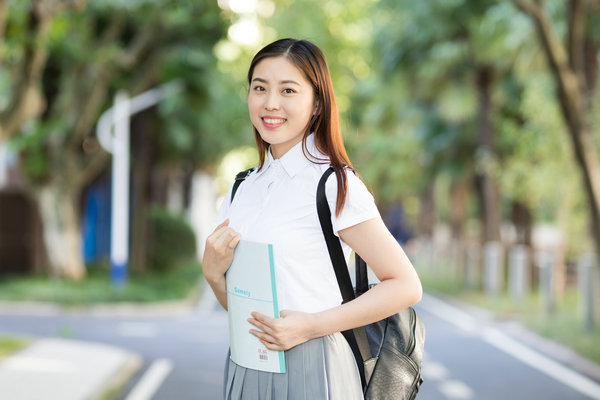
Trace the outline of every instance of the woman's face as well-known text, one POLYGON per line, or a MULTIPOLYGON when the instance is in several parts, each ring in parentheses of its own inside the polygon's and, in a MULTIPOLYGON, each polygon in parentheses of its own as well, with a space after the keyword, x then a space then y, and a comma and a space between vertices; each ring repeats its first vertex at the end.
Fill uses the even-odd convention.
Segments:
POLYGON ((311 83, 305 78, 304 74, 283 56, 262 59, 255 67, 250 84, 248 99, 249 112, 252 123, 259 133, 262 139, 271 145, 271 152, 274 158, 280 158, 290 149, 301 141, 306 128, 314 111, 314 95, 311 83))

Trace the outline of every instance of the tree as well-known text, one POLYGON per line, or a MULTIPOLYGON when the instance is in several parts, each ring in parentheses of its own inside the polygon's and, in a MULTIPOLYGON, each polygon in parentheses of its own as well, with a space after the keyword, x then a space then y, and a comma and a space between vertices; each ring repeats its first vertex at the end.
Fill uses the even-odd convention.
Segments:
MULTIPOLYGON (((567 33, 563 43, 560 39, 555 22, 548 12, 549 6, 540 1, 514 0, 515 3, 534 23, 555 83, 556 94, 576 162, 579 169, 588 206, 590 236, 598 259, 600 259, 600 166, 598 158, 598 150, 593 133, 595 101, 597 92, 598 68, 598 59, 600 52, 600 2, 593 0, 571 0, 565 3, 565 10, 559 18, 566 19, 567 33)), ((600 273, 595 280, 595 291, 596 301, 600 296, 600 273)), ((596 310, 597 316, 600 310, 596 310)))
POLYGON ((43 222, 45 243, 51 274, 81 280, 85 274, 80 248, 79 221, 79 201, 82 191, 108 163, 109 155, 100 148, 95 137, 95 121, 119 88, 135 95, 173 77, 173 64, 188 68, 182 78, 205 74, 212 64, 212 46, 223 33, 217 6, 211 2, 176 2, 172 1, 142 2, 102 1, 98 0, 61 2, 49 0, 36 1, 11 3, 6 22, 6 33, 3 47, 4 63, 15 77, 10 97, 0 119, 2 140, 11 139, 20 153, 21 167, 28 177, 28 193, 37 205, 43 222), (185 56, 185 51, 191 47, 204 56, 191 62, 185 56))
POLYGON ((572 0, 566 2, 567 33, 564 44, 558 37, 556 24, 548 13, 547 7, 541 1, 514 0, 515 4, 528 15, 534 22, 556 85, 556 93, 576 161, 580 169, 584 190, 586 194, 589 209, 591 236, 596 252, 600 257, 600 165, 598 159, 598 148, 593 137, 593 114, 598 75, 598 57, 600 50, 600 33, 598 29, 600 21, 600 1, 572 0))

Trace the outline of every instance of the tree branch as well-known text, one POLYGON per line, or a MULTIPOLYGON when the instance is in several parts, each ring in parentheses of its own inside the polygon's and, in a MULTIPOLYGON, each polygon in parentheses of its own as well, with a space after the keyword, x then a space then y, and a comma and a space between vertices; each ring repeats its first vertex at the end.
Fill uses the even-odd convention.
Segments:
MULTIPOLYGON (((600 55, 600 38, 597 38, 592 35, 587 35, 585 39, 584 50, 585 53, 584 58, 585 63, 584 68, 585 83, 587 103, 586 108, 590 111, 597 87, 598 71, 598 58, 600 55)), ((593 15, 597 17, 600 16, 600 0, 596 0, 588 4, 587 15, 593 15)))
MULTIPOLYGON (((104 105, 110 83, 115 71, 114 60, 107 58, 94 65, 82 75, 88 75, 85 79, 88 82, 94 82, 90 85, 81 85, 77 95, 69 97, 72 103, 71 109, 78 110, 73 132, 69 140, 69 148, 74 151, 78 151, 82 143, 96 122, 100 109, 104 105), (80 101, 81 97, 87 99, 84 103, 80 101)), ((117 12, 112 15, 111 22, 102 34, 102 38, 98 47, 100 49, 110 46, 117 40, 122 33, 125 27, 126 17, 123 13, 117 12)))
POLYGON ((7 0, 0 0, 0 41, 3 37, 5 32, 6 26, 7 15, 8 5, 7 0))
POLYGON ((585 14, 585 3, 581 0, 569 0, 568 5, 568 39, 567 43, 569 55, 569 65, 576 75, 582 88, 584 87, 584 62, 585 14))
POLYGON ((527 0, 513 0, 516 5, 533 19, 552 71, 557 82, 562 105, 566 116, 565 120, 571 127, 572 131, 576 132, 580 131, 583 121, 583 107, 580 86, 575 72, 571 69, 565 48, 560 42, 553 28, 550 19, 539 2, 533 3, 527 0))
POLYGON ((23 122, 32 117, 39 115, 43 110, 44 104, 41 92, 41 85, 42 73, 48 57, 48 51, 43 45, 49 29, 50 23, 54 16, 45 9, 42 0, 37 0, 31 9, 28 21, 28 30, 33 32, 33 39, 27 42, 24 50, 22 63, 16 67, 17 77, 7 108, 0 115, 0 141, 10 139, 17 134, 23 122))
MULTIPOLYGON (((130 46, 118 58, 117 65, 114 65, 114 60, 111 59, 103 60, 103 65, 96 67, 97 74, 93 79, 94 84, 89 92, 85 94, 86 101, 78 117, 70 143, 70 149, 78 149, 82 142, 93 126, 101 108, 105 102, 112 76, 116 68, 120 67, 125 69, 129 69, 137 65, 141 56, 151 48, 156 38, 156 33, 151 28, 140 31, 132 40, 130 46)), ((125 15, 120 13, 115 15, 110 26, 104 33, 101 47, 108 46, 118 38, 124 29, 126 20, 125 15)))
POLYGON ((110 69, 102 69, 94 79, 94 83, 90 91, 86 95, 86 100, 77 119, 71 136, 69 140, 69 148, 73 150, 78 150, 85 137, 87 136, 94 125, 102 107, 105 103, 108 92, 108 88, 113 74, 110 69))
POLYGON ((147 51, 154 41, 156 32, 156 31, 160 30, 155 27, 147 27, 149 28, 142 29, 135 37, 126 51, 122 53, 118 60, 118 66, 126 70, 132 68, 139 60, 143 53, 147 51))
MULTIPOLYGON (((79 193, 92 182, 105 167, 111 155, 103 149, 96 143, 96 148, 92 155, 87 160, 81 169, 75 173, 73 181, 73 186, 79 193)), ((95 140, 96 138, 90 140, 95 140)))

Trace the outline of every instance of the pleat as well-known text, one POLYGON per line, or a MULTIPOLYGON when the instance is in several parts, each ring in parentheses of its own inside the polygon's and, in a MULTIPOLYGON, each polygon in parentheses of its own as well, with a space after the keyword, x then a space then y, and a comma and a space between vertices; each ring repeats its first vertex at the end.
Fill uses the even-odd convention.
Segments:
POLYGON ((354 356, 346 340, 341 334, 325 336, 324 355, 324 359, 326 366, 326 381, 329 386, 327 389, 331 399, 363 400, 362 386, 358 369, 354 356))
POLYGON ((287 373, 273 373, 247 369, 236 364, 228 358, 224 375, 224 399, 229 400, 340 400, 363 400, 359 374, 351 350, 347 343, 341 334, 336 334, 314 339, 293 348, 285 352, 286 367, 287 373))

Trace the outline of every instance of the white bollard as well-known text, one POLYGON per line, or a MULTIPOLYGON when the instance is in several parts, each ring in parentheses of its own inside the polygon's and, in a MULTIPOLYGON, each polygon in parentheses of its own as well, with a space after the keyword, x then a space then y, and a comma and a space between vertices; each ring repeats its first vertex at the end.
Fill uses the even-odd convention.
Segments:
POLYGON ((537 262, 539 270, 540 282, 540 294, 544 309, 547 314, 553 314, 555 307, 554 303, 553 282, 553 266, 554 262, 552 253, 543 251, 537 254, 537 262))
POLYGON ((500 295, 503 285, 503 256, 502 245, 500 242, 492 241, 484 244, 484 289, 486 294, 490 296, 496 296, 500 295))
POLYGON ((465 283, 468 289, 474 290, 479 289, 480 281, 480 265, 481 248, 479 244, 475 244, 468 245, 466 251, 466 264, 465 279, 465 283))
POLYGON ((591 253, 580 256, 577 262, 577 269, 579 296, 579 304, 580 312, 583 318, 585 329, 588 331, 592 331, 594 327, 594 295, 593 291, 594 283, 594 268, 596 264, 596 259, 595 254, 591 253))
POLYGON ((529 259, 528 247, 524 245, 518 245, 511 248, 509 255, 509 290, 512 296, 516 299, 524 299, 530 288, 530 284, 528 263, 529 259))

